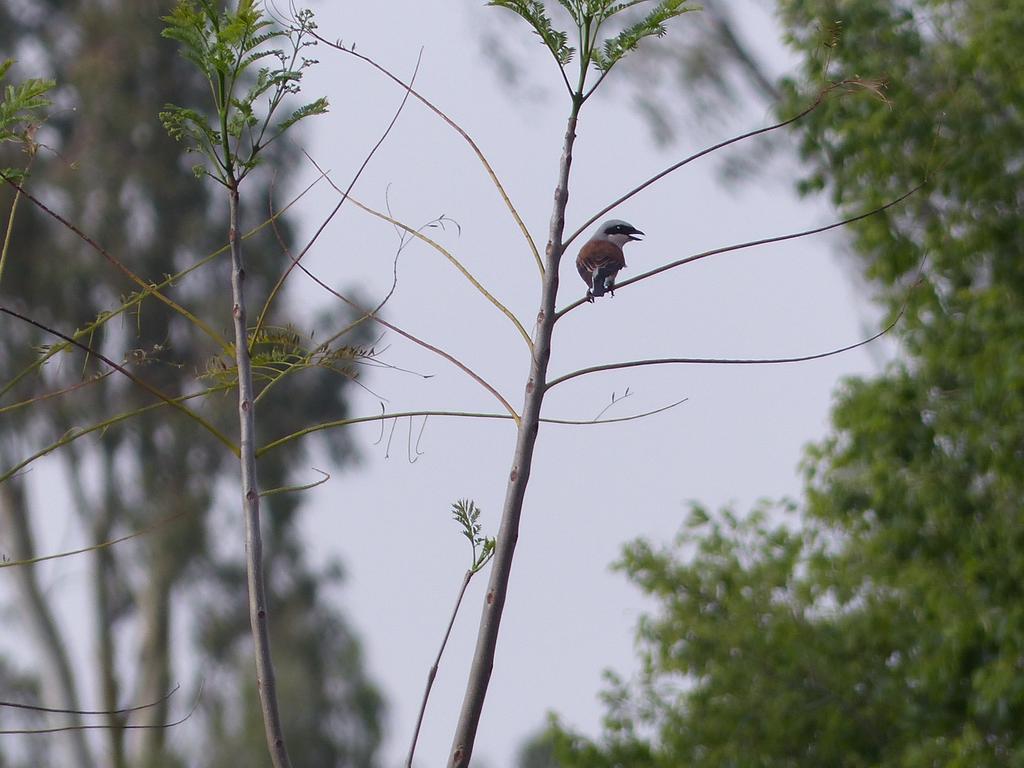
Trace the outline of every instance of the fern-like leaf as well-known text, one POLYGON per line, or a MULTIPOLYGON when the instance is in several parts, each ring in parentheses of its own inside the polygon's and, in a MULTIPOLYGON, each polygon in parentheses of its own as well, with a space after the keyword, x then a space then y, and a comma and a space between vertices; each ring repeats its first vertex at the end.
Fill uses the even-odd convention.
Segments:
MULTIPOLYGON (((687 5, 688 0, 661 0, 648 14, 635 23, 625 28, 616 36, 605 41, 602 47, 593 51, 593 61, 598 70, 606 72, 626 55, 636 49, 641 41, 648 37, 662 37, 666 32, 665 23, 671 19, 697 9, 687 5)), ((606 9, 608 17, 638 3, 634 1, 621 3, 606 9)))
POLYGON ((489 0, 488 5, 505 8, 512 11, 521 17, 532 27, 534 32, 549 50, 561 66, 567 65, 572 59, 575 52, 574 48, 568 45, 568 37, 566 33, 555 29, 540 0, 489 0))

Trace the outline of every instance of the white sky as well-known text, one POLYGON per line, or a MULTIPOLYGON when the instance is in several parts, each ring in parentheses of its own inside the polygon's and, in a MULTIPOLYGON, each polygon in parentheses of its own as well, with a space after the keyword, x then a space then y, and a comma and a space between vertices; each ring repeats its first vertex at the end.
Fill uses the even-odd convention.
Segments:
MULTIPOLYGON (((799 494, 801 446, 826 434, 830 398, 840 376, 871 371, 874 349, 792 367, 656 367, 584 377, 553 390, 546 404, 546 416, 591 419, 628 386, 632 396, 609 411, 609 417, 644 411, 687 397, 689 402, 666 414, 625 424, 583 427, 545 426, 540 433, 492 681, 473 759, 477 767, 510 768, 521 743, 554 711, 583 732, 598 733, 602 669, 635 672, 634 628, 646 602, 609 567, 625 542, 640 536, 668 543, 685 516, 687 499, 747 509, 757 498, 799 494)), ((435 418, 426 425, 415 464, 407 461, 408 422, 397 424, 387 458, 378 425, 353 428, 363 461, 310 492, 303 525, 316 560, 339 557, 349 573, 339 602, 361 637, 369 670, 389 701, 384 766, 398 766, 405 756, 422 690, 470 555, 449 514, 451 502, 469 496, 483 508, 486 531, 496 532, 515 435, 510 423, 435 418)), ((818 352, 861 339, 875 314, 835 261, 840 234, 720 256, 666 274, 569 314, 555 330, 551 375, 598 363, 659 356, 772 357, 818 352)), ((476 2, 393 0, 387 3, 322 3, 317 14, 322 34, 344 40, 404 77, 412 72, 421 45, 424 55, 416 86, 466 129, 487 155, 540 246, 544 247, 566 111, 554 66, 540 45, 526 45, 529 88, 509 92, 479 42, 500 11, 476 2)), ((539 295, 536 266, 489 180, 463 140, 412 100, 355 189, 355 198, 383 210, 388 189, 393 214, 415 227, 446 214, 462 227, 429 233, 454 252, 531 329, 539 295)), ((645 241, 628 246, 626 277, 707 248, 821 225, 835 218, 820 202, 798 202, 792 194, 792 166, 777 161, 755 181, 724 190, 717 160, 707 158, 659 183, 615 212, 648 234, 645 241)), ((399 289, 385 311, 387 319, 457 355, 520 407, 527 362, 525 346, 512 327, 438 253, 414 242, 399 261, 399 289)), ((571 231, 611 200, 676 160, 720 139, 703 132, 668 149, 656 147, 613 74, 605 91, 586 106, 578 130, 567 230, 571 231)), ((330 98, 331 113, 305 123, 306 148, 344 186, 385 127, 402 97, 402 90, 353 57, 320 48, 303 92, 330 98)), ((397 238, 390 226, 346 205, 304 263, 326 281, 377 298, 389 287, 397 238)), ((440 359, 388 333, 386 361, 434 377, 426 380, 391 370, 367 370, 364 381, 394 412, 417 408, 499 411, 490 395, 440 359)), ((417 752, 419 767, 445 765, 475 639, 487 571, 476 578, 467 595, 436 681, 417 752)), ((89 565, 83 559, 40 571, 54 600, 74 616, 74 587, 89 565)), ((310 236, 337 200, 325 187, 303 201, 298 236, 310 236)), ((290 285, 292 300, 311 313, 335 301, 299 274, 290 285)), ((74 548, 76 525, 65 521, 39 533, 43 552, 74 548)), ((563 264, 560 307, 585 291, 571 263, 578 243, 563 264)), ((776 71, 786 65, 763 16, 754 14, 758 38, 772 49, 776 71)), ((728 135, 764 125, 771 119, 758 105, 729 129, 728 135)), ((381 401, 362 391, 353 404, 354 413, 379 413, 381 401)), ((508 24, 508 33, 532 40, 524 25, 508 24)), ((47 496, 48 516, 67 502, 47 496)), ((689 14, 676 24, 699 23, 689 14)))
MULTIPOLYGON (((509 768, 522 741, 554 710, 570 725, 597 733, 603 668, 629 675, 636 669, 632 635, 645 601, 609 567, 625 542, 640 535, 666 543, 679 528, 688 498, 746 509, 758 498, 798 494, 801 447, 826 433, 828 406, 838 377, 872 369, 870 352, 860 351, 816 363, 768 367, 680 367, 632 370, 586 377, 553 390, 545 415, 590 419, 628 386, 633 395, 608 413, 622 416, 688 397, 688 403, 660 417, 612 426, 542 428, 530 483, 497 657, 474 757, 476 765, 509 768)), ((341 601, 364 640, 368 666, 390 702, 384 765, 398 765, 405 755, 428 668, 437 648, 470 552, 448 515, 452 501, 469 496, 484 509, 487 531, 496 531, 514 439, 510 423, 435 419, 427 424, 416 463, 406 460, 410 424, 397 424, 388 459, 378 425, 355 428, 364 461, 312 493, 304 524, 317 556, 341 556, 349 574, 341 601)), ((556 330, 551 368, 553 375, 596 363, 657 356, 766 357, 812 353, 861 338, 873 313, 847 280, 834 257, 842 237, 821 237, 722 256, 677 270, 569 314, 556 330)), ((416 87, 470 132, 492 163, 541 247, 545 239, 566 111, 552 62, 539 45, 529 47, 528 77, 541 99, 510 91, 481 51, 480 34, 499 10, 475 3, 404 2, 326 4, 317 15, 323 35, 344 40, 404 77, 412 72, 420 46, 424 52, 416 87)), ((538 299, 537 268, 469 146, 420 105, 410 101, 398 125, 355 189, 355 197, 382 210, 388 188, 394 215, 415 227, 443 214, 458 220, 462 230, 430 233, 458 256, 531 329, 538 299)), ((834 218, 824 205, 795 201, 788 165, 725 192, 714 160, 704 160, 665 180, 614 212, 649 235, 627 249, 628 275, 711 247, 820 225, 834 218)), ((438 253, 414 243, 400 257, 398 292, 386 309, 388 319, 459 356, 520 406, 527 361, 525 347, 512 328, 438 253)), ((710 142, 706 134, 660 149, 631 107, 627 88, 617 87, 587 104, 578 131, 567 231, 630 187, 710 142)), ((307 148, 343 187, 393 114, 403 92, 354 58, 319 49, 320 66, 305 82, 305 93, 330 97, 332 113, 307 125, 307 148)), ((305 263, 330 283, 380 295, 389 285, 396 238, 389 226, 347 206, 305 263)), ((499 410, 490 396, 443 361, 389 334, 388 362, 435 376, 427 381, 395 372, 371 371, 365 381, 395 411, 418 408, 499 410)), ((420 767, 444 765, 460 706, 487 573, 471 586, 436 681, 417 754, 420 767)), ((571 263, 575 246, 563 265, 560 307, 585 290, 571 263)), ((303 209, 309 235, 336 200, 322 193, 303 209)), ((331 304, 319 289, 296 279, 292 294, 308 306, 331 304)), ((757 106, 728 135, 771 122, 757 106)), ((379 401, 363 393, 355 411, 379 412, 379 401)), ((509 24, 509 33, 530 37, 526 26, 509 24)))

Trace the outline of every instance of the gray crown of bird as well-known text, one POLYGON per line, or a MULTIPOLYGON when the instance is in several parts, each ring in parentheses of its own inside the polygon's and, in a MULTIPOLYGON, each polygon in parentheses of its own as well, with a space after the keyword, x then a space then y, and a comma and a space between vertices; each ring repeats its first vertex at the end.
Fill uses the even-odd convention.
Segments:
POLYGON ((603 222, 590 240, 581 248, 576 260, 577 270, 588 287, 586 300, 593 303, 594 298, 607 294, 614 296, 615 280, 617 273, 626 266, 623 247, 628 242, 640 239, 644 233, 623 220, 614 219, 603 222))

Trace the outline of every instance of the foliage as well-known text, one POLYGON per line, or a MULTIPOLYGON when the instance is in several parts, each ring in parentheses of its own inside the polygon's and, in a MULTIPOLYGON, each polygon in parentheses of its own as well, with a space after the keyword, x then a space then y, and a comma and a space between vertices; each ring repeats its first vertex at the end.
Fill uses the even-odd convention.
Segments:
MULTIPOLYGON (((56 4, 27 1, 14 16, 0 3, 0 51, 25 46, 40 53, 39 69, 60 83, 34 165, 28 192, 52 202, 114 259, 144 278, 145 287, 133 286, 88 244, 23 199, 13 224, 2 292, 30 314, 92 346, 173 397, 204 392, 199 373, 225 354, 216 338, 154 298, 156 289, 186 305, 206 329, 230 325, 230 303, 223 301, 222 264, 206 250, 224 240, 223 210, 180 162, 180 148, 161 131, 155 116, 166 100, 193 105, 209 94, 209 84, 159 34, 163 0, 96 3, 72 1, 56 4)), ((96 676, 88 707, 108 709, 160 699, 188 669, 214 667, 226 690, 240 690, 251 675, 251 657, 240 652, 225 662, 209 634, 193 632, 199 619, 217 615, 227 633, 247 633, 244 578, 219 589, 221 574, 241 572, 241 544, 224 530, 237 530, 235 505, 226 510, 224 480, 238 475, 223 447, 135 387, 92 357, 9 321, 0 335, 4 404, 32 403, 2 412, 0 451, 4 472, 29 455, 108 419, 125 418, 55 451, 53 471, 20 473, 3 487, 30 490, 35 483, 66 484, 60 491, 73 500, 69 531, 80 531, 88 546, 144 530, 144 536, 84 555, 80 592, 97 619, 85 658, 76 648, 85 636, 56 612, 47 615, 76 661, 71 691, 96 676)), ((335 730, 303 729, 304 749, 327 755, 343 732, 359 748, 329 764, 370 765, 379 739, 379 698, 364 674, 357 641, 325 589, 313 588, 323 574, 309 572, 298 526, 302 494, 279 493, 264 499, 269 529, 263 552, 277 572, 294 576, 271 584, 270 601, 278 612, 309 618, 290 627, 305 649, 301 673, 325 688, 341 669, 347 682, 321 695, 312 683, 306 688, 323 703, 318 715, 335 730)), ((280 303, 272 308, 258 346, 275 385, 266 395, 261 425, 264 435, 290 435, 297 423, 348 416, 349 364, 357 362, 367 339, 358 328, 351 346, 291 342, 289 313, 280 303), (309 376, 284 375, 309 368, 309 376)), ((196 764, 202 745, 160 728, 123 730, 123 717, 98 717, 89 724, 109 727, 91 747, 111 766, 196 764)), ((279 215, 274 236, 269 227, 246 238, 252 254, 246 287, 257 301, 271 295, 274 278, 289 264, 281 250, 293 241, 289 215, 279 215)), ((298 471, 308 472, 302 445, 261 457, 260 469, 267 488, 294 487, 298 471)), ((240 719, 213 722, 214 695, 208 689, 189 727, 209 739, 240 745, 249 737, 240 719)), ((60 654, 26 637, 21 622, 10 629, 11 641, 32 649, 30 675, 44 680, 60 654)), ((0 502, 0 515, 15 514, 38 531, 61 513, 31 504, 37 493, 20 493, 21 505, 0 502)), ((258 151, 283 188, 288 186, 291 150, 282 142, 261 141, 258 151)), ((226 430, 238 413, 213 382, 201 407, 204 418, 226 430)), ((132 716, 133 726, 173 720, 198 687, 132 716)), ((28 743, 56 754, 29 765, 91 765, 59 754, 62 735, 30 737, 28 743)), ((325 432, 323 445, 336 463, 350 457, 351 445, 341 431, 325 432)), ((316 320, 318 340, 352 318, 335 311, 316 320)), ((255 199, 267 200, 270 174, 257 166, 250 180, 255 199)), ((33 702, 73 707, 73 694, 50 695, 43 684, 33 702)), ((267 216, 255 206, 243 212, 241 231, 252 232, 267 216)), ((243 101, 258 72, 239 78, 235 101, 243 101)), ((0 166, 11 164, 15 149, 0 145, 0 166)), ((15 192, 5 185, 0 193, 6 211, 15 192)), ((9 73, 23 83, 29 74, 15 64, 9 73)), ((267 124, 268 139, 284 122, 267 124)), ((36 573, 22 567, 4 573, 36 573)), ((10 758, 6 741, 0 759, 10 758)))
MULTIPOLYGON (((51 79, 28 78, 16 85, 8 84, 4 90, 0 103, 0 142, 28 143, 41 118, 40 112, 50 105, 47 93, 54 88, 55 82, 51 79)), ((3 178, 19 181, 24 178, 23 173, 15 169, 0 168, 3 178)), ((4 79, 14 63, 12 59, 0 62, 0 82, 4 79)))
MULTIPOLYGON (((696 9, 686 5, 688 0, 659 0, 648 10, 612 36, 602 39, 600 33, 603 25, 618 15, 652 0, 558 0, 576 27, 578 48, 580 55, 577 92, 583 98, 591 92, 584 93, 584 85, 591 65, 604 75, 627 54, 635 50, 644 38, 663 36, 666 32, 664 24, 673 18, 696 9)), ((514 12, 530 25, 564 72, 578 50, 569 44, 569 34, 556 29, 541 0, 489 0, 488 5, 506 8, 514 12)))
POLYGON ((474 573, 482 569, 493 555, 495 546, 495 538, 482 536, 482 525, 479 521, 481 511, 472 500, 465 499, 452 503, 452 512, 453 518, 462 528, 462 533, 469 540, 472 550, 472 564, 469 570, 474 573))
MULTIPOLYGON (((609 685, 604 735, 596 741, 553 727, 560 764, 567 766, 877 766, 881 768, 1024 765, 1024 687, 1021 683, 1024 616, 1018 605, 1024 579, 1021 452, 1024 438, 1024 232, 1021 227, 1024 82, 1016 65, 1015 43, 1024 33, 1024 3, 981 0, 834 3, 821 0, 786 0, 781 6, 790 41, 802 55, 810 88, 859 73, 886 73, 890 106, 866 99, 832 99, 800 124, 803 155, 811 170, 802 189, 827 191, 847 212, 869 210, 927 178, 931 184, 898 212, 857 223, 852 248, 870 288, 892 310, 909 301, 899 335, 906 356, 875 379, 851 379, 841 386, 832 416, 833 434, 807 452, 806 494, 799 526, 777 523, 778 512, 697 514, 671 548, 637 542, 627 548, 620 567, 658 606, 639 626, 640 679, 609 685), (924 283, 908 293, 924 258, 924 283)), ((785 112, 808 97, 790 80, 785 112)))
POLYGON ((303 71, 317 61, 301 54, 316 43, 310 36, 316 28, 311 10, 296 10, 294 25, 287 28, 275 27, 252 0, 241 0, 235 12, 219 11, 215 0, 178 0, 171 14, 164 17, 166 25, 163 35, 180 43, 183 56, 195 65, 208 81, 214 100, 215 120, 211 121, 195 109, 168 104, 160 117, 168 133, 175 139, 186 143, 188 151, 201 153, 209 164, 194 167, 197 176, 208 175, 227 186, 237 182, 256 166, 260 152, 292 125, 309 116, 327 112, 327 99, 320 98, 299 107, 283 120, 274 122, 274 116, 285 98, 299 93, 303 71), (275 66, 260 66, 251 82, 246 83, 250 68, 265 59, 276 60, 275 66), (257 101, 265 98, 267 103, 262 118, 257 115, 257 101), (278 42, 286 44, 288 49, 269 47, 278 42), (245 85, 249 85, 242 95, 237 92, 245 85))

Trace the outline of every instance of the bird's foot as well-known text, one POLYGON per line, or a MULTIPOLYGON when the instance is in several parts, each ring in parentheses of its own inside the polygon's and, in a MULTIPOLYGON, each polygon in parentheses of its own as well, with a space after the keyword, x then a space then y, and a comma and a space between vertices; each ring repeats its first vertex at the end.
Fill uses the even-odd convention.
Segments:
POLYGON ((594 303, 595 300, 593 292, 589 289, 586 294, 585 300, 590 303, 594 303))

